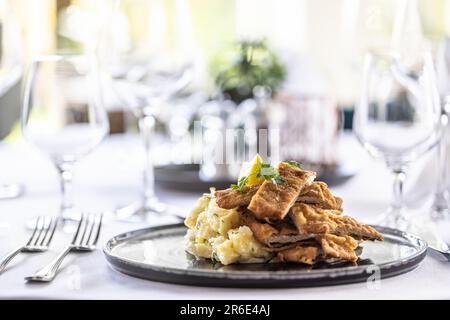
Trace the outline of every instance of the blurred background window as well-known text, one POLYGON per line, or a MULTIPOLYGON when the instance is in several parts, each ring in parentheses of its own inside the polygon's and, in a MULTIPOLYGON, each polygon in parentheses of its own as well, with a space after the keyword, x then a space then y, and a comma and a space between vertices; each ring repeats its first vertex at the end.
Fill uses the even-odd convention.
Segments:
MULTIPOLYGON (((341 108, 351 110, 359 91, 362 54, 366 49, 383 48, 397 45, 396 24, 402 24, 401 28, 409 28, 411 35, 408 40, 414 44, 414 37, 433 41, 450 34, 450 0, 419 0, 403 19, 397 15, 410 0, 336 0, 332 1, 322 0, 187 0, 193 25, 193 36, 195 40, 197 65, 194 86, 210 92, 214 90, 214 80, 210 71, 212 62, 222 50, 229 48, 238 40, 266 39, 269 46, 277 52, 285 65, 300 65, 292 68, 296 74, 288 76, 288 83, 294 81, 297 90, 305 90, 311 92, 325 92, 334 97, 341 108), (310 79, 314 79, 312 88, 310 79)), ((32 56, 54 52, 95 50, 102 46, 101 40, 106 28, 115 28, 114 39, 119 46, 126 47, 128 36, 147 31, 134 25, 132 30, 124 31, 128 26, 122 16, 137 10, 143 22, 150 18, 145 11, 139 12, 139 5, 124 2, 122 12, 113 15, 110 8, 116 4, 117 0, 39 0, 3 0, 4 5, 14 14, 14 19, 4 15, 1 24, 2 42, 7 36, 7 30, 16 20, 20 28, 20 54, 26 68, 32 56)), ((7 53, 14 49, 2 47, 2 71, 4 75, 7 53)), ((18 111, 19 106, 17 102, 7 107, 18 111)), ((10 127, 1 123, 1 128, 10 127)), ((13 41, 7 46, 14 46, 13 41)))
MULTIPOLYGON (((325 0, 243 0, 236 1, 224 0, 206 1, 202 0, 189 0, 196 41, 202 55, 206 63, 223 48, 239 38, 267 38, 272 46, 280 50, 284 49, 307 56, 330 81, 340 100, 344 102, 353 102, 354 96, 352 73, 358 73, 354 65, 358 60, 362 51, 368 48, 385 47, 391 44, 392 32, 396 10, 406 0, 337 0, 332 2, 325 0)), ((99 18, 115 0, 42 0, 38 1, 22 0, 9 1, 22 26, 24 59, 36 54, 51 52, 55 50, 79 50, 89 41, 87 37, 93 37, 93 21, 99 22, 99 18)), ((447 34, 450 29, 450 0, 419 0, 419 22, 423 29, 423 35, 430 39, 437 39, 447 34)))

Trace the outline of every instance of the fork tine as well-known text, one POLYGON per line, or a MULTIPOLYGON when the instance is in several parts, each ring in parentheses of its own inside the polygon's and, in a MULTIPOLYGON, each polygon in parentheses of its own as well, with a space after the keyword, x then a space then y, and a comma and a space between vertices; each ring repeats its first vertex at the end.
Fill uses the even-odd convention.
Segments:
POLYGON ((42 246, 42 245, 44 241, 47 236, 53 221, 53 219, 54 218, 45 216, 44 218, 44 222, 43 227, 41 234, 36 240, 36 245, 42 246), (48 221, 48 223, 44 223, 47 221, 48 221))
POLYGON ((88 229, 92 219, 92 215, 90 214, 88 214, 86 219, 85 222, 83 230, 81 237, 77 242, 77 245, 81 246, 82 244, 83 246, 84 239, 86 235, 87 229, 88 229))
POLYGON ((96 245, 99 239, 101 229, 102 225, 103 213, 101 213, 100 216, 98 226, 96 231, 96 235, 93 242, 92 241, 92 245, 96 245))
POLYGON ((47 230, 45 235, 42 240, 40 245, 43 246, 49 246, 50 242, 51 241, 55 231, 58 221, 58 217, 52 217, 50 222, 48 230, 47 230))
POLYGON ((82 225, 85 219, 85 214, 83 213, 79 222, 78 226, 71 243, 73 245, 75 245, 76 241, 82 225))
POLYGON ((38 228, 39 228, 39 223, 42 217, 43 216, 38 216, 35 223, 35 226, 31 235, 26 245, 27 245, 27 246, 31 244, 34 237, 36 233, 38 228))
POLYGON ((89 229, 89 233, 87 239, 80 245, 89 246, 90 240, 92 236, 94 229, 95 226, 97 222, 96 221, 96 215, 91 215, 90 218, 91 221, 92 219, 92 222, 89 229))
POLYGON ((58 218, 60 217, 56 217, 54 220, 53 228, 52 229, 48 239, 47 240, 45 245, 48 246, 49 246, 52 239, 56 230, 58 224, 60 219, 58 218))
POLYGON ((44 232, 44 231, 46 228, 46 216, 43 216, 41 220, 42 222, 38 230, 37 236, 32 244, 33 246, 37 246, 41 237, 44 232))
POLYGON ((40 216, 39 226, 38 227, 34 238, 30 244, 31 246, 35 246, 37 242, 38 242, 40 237, 42 233, 42 231, 45 225, 45 216, 40 216))

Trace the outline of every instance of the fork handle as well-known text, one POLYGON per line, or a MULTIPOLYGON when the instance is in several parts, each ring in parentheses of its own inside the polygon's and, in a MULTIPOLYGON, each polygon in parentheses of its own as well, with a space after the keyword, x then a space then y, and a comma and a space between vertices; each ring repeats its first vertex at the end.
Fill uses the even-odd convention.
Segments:
POLYGON ((21 252, 24 248, 24 246, 20 246, 13 250, 4 257, 0 262, 0 274, 1 274, 12 259, 21 252))
POLYGON ((33 275, 31 276, 25 277, 25 280, 30 281, 36 281, 47 282, 52 281, 55 277, 60 266, 62 262, 69 252, 71 251, 72 247, 71 245, 68 245, 47 265, 38 271, 33 275))

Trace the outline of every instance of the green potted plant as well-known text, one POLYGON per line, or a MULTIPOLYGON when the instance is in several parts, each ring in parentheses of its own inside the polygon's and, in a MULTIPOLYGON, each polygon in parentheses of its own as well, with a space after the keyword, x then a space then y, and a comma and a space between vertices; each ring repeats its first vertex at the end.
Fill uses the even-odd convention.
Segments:
POLYGON ((253 89, 256 87, 263 87, 268 88, 271 93, 275 93, 285 79, 286 73, 285 68, 281 63, 275 52, 269 48, 265 40, 259 40, 257 41, 241 41, 231 48, 220 53, 213 61, 211 68, 215 83, 223 95, 235 102, 237 105, 247 99, 254 97, 253 89))

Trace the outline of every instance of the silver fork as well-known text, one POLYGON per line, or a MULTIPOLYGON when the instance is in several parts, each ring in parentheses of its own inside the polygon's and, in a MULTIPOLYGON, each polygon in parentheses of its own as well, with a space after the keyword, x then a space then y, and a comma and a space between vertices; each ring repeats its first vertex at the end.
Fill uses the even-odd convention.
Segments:
POLYGON ((82 214, 77 229, 71 242, 46 266, 41 269, 31 276, 25 277, 25 280, 30 281, 50 282, 54 279, 62 262, 69 252, 73 251, 76 252, 86 252, 95 250, 99 238, 102 222, 103 214, 90 214, 88 215, 82 214))
POLYGON ((43 216, 39 216, 36 221, 32 234, 26 244, 18 247, 5 256, 0 262, 0 273, 2 273, 10 261, 17 255, 22 252, 34 253, 47 251, 56 229, 58 218, 49 217, 43 216))

